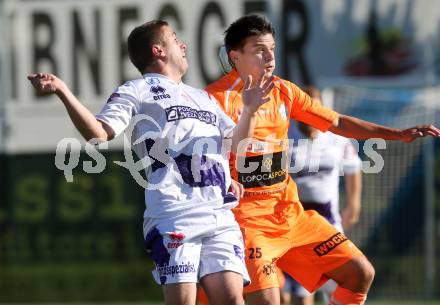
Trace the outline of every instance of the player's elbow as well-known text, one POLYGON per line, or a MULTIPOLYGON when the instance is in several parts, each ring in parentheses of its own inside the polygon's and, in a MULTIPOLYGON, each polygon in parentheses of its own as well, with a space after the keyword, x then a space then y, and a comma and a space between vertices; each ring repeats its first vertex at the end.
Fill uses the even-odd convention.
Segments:
POLYGON ((115 136, 115 134, 112 129, 107 129, 103 128, 103 125, 99 125, 93 129, 85 130, 82 134, 86 141, 95 145, 101 143, 106 142, 113 139, 115 136))

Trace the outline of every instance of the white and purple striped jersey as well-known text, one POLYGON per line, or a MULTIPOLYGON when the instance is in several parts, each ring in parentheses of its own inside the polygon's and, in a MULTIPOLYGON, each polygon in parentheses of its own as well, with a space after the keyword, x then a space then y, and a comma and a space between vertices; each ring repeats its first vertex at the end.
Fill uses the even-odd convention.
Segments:
POLYGON ((296 130, 292 152, 291 167, 297 169, 291 175, 297 184, 300 200, 305 210, 311 209, 315 210, 327 219, 331 224, 335 225, 338 229, 342 230, 341 219, 339 208, 339 183, 340 175, 345 174, 352 174, 358 172, 361 167, 361 161, 353 145, 349 139, 334 134, 330 132, 323 133, 319 131, 315 139, 311 140, 307 138, 301 131, 296 130))
POLYGON ((146 209, 143 217, 162 218, 183 214, 190 209, 204 209, 231 208, 237 204, 236 197, 227 191, 230 185, 230 173, 226 154, 222 152, 223 139, 229 136, 234 126, 233 120, 229 119, 205 91, 188 86, 182 82, 178 83, 160 74, 148 74, 139 79, 126 82, 111 95, 106 104, 96 118, 110 126, 118 136, 125 130, 132 147, 142 161, 146 179, 145 194, 146 209))

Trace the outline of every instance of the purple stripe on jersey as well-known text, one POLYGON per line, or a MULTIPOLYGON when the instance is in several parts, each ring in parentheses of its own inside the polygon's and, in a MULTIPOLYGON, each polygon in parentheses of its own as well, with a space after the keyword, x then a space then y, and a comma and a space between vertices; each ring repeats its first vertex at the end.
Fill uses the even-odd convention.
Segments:
MULTIPOLYGON (((184 182, 192 187, 219 186, 221 189, 222 194, 224 198, 224 204, 238 200, 234 195, 226 192, 225 174, 222 165, 215 161, 209 159, 204 154, 201 158, 200 165, 196 165, 195 168, 200 168, 199 181, 196 182, 191 168, 192 164, 192 156, 181 154, 174 158, 174 159, 184 182), (202 167, 207 167, 207 169, 201 169, 202 167)), ((154 172, 159 169, 167 166, 153 157, 148 153, 156 141, 152 139, 145 139, 145 147, 149 156, 153 160, 151 167, 151 171, 154 172)), ((165 150, 165 154, 169 154, 168 150, 165 150)))
POLYGON ((236 196, 232 193, 228 192, 224 197, 223 203, 225 204, 230 203, 236 201, 237 201, 237 200, 236 196))
POLYGON ((301 201, 301 203, 304 208, 304 210, 315 210, 329 222, 332 224, 335 224, 335 220, 331 212, 331 203, 329 202, 325 203, 305 202, 301 201))
MULTIPOLYGON (((163 241, 163 237, 157 229, 158 228, 154 228, 146 235, 145 242, 145 248, 150 254, 156 265, 157 266, 168 265, 170 260, 170 255, 167 249, 164 245, 163 241)), ((162 285, 166 283, 167 276, 160 276, 160 280, 162 285)))
MULTIPOLYGON (((147 151, 149 157, 155 161, 153 162, 152 163, 151 168, 152 172, 155 172, 157 169, 162 168, 166 166, 165 164, 159 161, 150 155, 150 150, 155 143, 156 140, 152 139, 146 139, 145 142, 145 147, 147 151)), ((168 152, 169 151, 165 150, 165 153, 168 154, 168 152)))
POLYGON ((219 186, 221 189, 223 197, 226 195, 226 191, 225 174, 223 168, 220 163, 209 159, 205 156, 201 156, 201 162, 200 166, 195 166, 200 168, 199 179, 201 181, 195 181, 191 168, 192 157, 182 154, 175 158, 175 161, 178 167, 183 180, 187 184, 192 187, 219 186), (202 167, 209 167, 206 169, 201 169, 202 167), (209 166, 206 166, 208 161, 209 166))

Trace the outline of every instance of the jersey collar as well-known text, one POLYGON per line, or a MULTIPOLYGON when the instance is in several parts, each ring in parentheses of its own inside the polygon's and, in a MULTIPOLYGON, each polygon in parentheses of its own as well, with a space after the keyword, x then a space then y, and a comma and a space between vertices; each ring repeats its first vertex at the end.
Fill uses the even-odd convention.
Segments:
POLYGON ((229 76, 234 79, 240 79, 240 81, 243 81, 240 76, 237 70, 235 68, 233 69, 229 72, 229 76))
POLYGON ((142 75, 143 79, 145 80, 151 85, 150 83, 154 84, 154 79, 159 80, 165 80, 175 85, 175 86, 179 86, 183 85, 183 82, 177 83, 173 80, 162 74, 156 73, 146 73, 142 75), (150 82, 149 81, 147 80, 150 80, 150 82))

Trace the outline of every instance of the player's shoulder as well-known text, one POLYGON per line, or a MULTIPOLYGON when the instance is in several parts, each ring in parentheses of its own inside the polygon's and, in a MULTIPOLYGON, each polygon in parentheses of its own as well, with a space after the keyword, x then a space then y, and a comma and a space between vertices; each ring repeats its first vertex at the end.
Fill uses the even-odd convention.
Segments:
POLYGON ((145 83, 144 79, 140 78, 136 79, 129 80, 123 83, 122 87, 126 89, 127 90, 139 90, 144 87, 145 87, 146 83, 145 83))
POLYGON ((185 91, 192 95, 192 96, 196 97, 200 97, 209 98, 209 95, 207 91, 203 89, 196 88, 192 86, 188 85, 184 83, 182 83, 183 88, 184 86, 185 91))
POLYGON ((274 75, 274 83, 276 87, 279 90, 285 94, 286 94, 291 97, 297 96, 301 91, 301 89, 297 85, 290 81, 282 78, 278 76, 274 75))
POLYGON ((297 87, 294 83, 288 80, 282 78, 276 75, 273 75, 274 79, 274 83, 277 84, 287 87, 297 87))
POLYGON ((206 87, 206 91, 207 91, 211 94, 215 95, 223 92, 237 90, 241 81, 241 79, 236 71, 237 70, 233 70, 228 73, 224 75, 219 79, 211 83, 206 87))
POLYGON ((118 98, 123 98, 124 102, 126 100, 135 101, 137 100, 139 95, 138 94, 139 90, 136 86, 135 80, 128 80, 130 81, 126 81, 122 84, 115 88, 113 92, 107 102, 118 99, 121 103, 121 100, 118 98))
POLYGON ((286 88, 291 91, 302 91, 300 87, 296 84, 288 80, 277 76, 274 81, 280 84, 286 88))
POLYGON ((139 87, 138 80, 136 79, 132 79, 134 80, 128 80, 121 84, 119 87, 120 90, 129 91, 136 89, 136 87, 139 87))
POLYGON ((146 89, 146 85, 147 85, 144 79, 143 78, 139 78, 137 79, 133 79, 125 81, 123 84, 118 87, 118 91, 123 92, 128 94, 139 95, 139 93, 145 91, 146 89))

